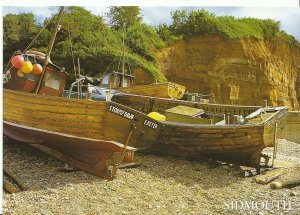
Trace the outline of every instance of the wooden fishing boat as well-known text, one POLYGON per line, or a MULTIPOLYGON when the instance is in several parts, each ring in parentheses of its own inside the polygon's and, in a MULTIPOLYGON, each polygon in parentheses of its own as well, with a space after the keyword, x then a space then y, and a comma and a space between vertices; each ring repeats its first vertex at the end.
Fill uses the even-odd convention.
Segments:
POLYGON ((59 97, 29 93, 6 89, 4 89, 3 115, 4 123, 4 134, 12 138, 31 144, 37 144, 48 148, 47 152, 54 155, 60 153, 62 154, 59 158, 82 170, 87 171, 98 176, 109 178, 113 177, 118 164, 124 160, 132 161, 133 152, 135 149, 148 148, 156 138, 156 130, 143 124, 144 119, 155 123, 154 120, 139 112, 113 102, 71 99, 59 97), (113 172, 109 171, 109 166, 113 166, 113 172))
MULTIPOLYGON (((153 112, 157 112, 161 114, 167 115, 166 121, 160 121, 161 125, 157 139, 153 145, 149 148, 151 151, 178 156, 206 156, 256 166, 260 164, 262 150, 267 147, 274 147, 277 139, 281 132, 283 126, 282 121, 287 112, 287 107, 265 108, 257 106, 238 106, 214 104, 208 104, 144 96, 124 94, 114 96, 113 101, 138 110, 146 114, 153 112), (172 119, 168 118, 167 112, 182 106, 193 109, 204 110, 206 121, 210 119, 211 124, 204 124, 200 121, 199 123, 190 123, 191 120, 184 121, 178 121, 178 117, 172 119)), ((183 117, 192 117, 194 122, 197 117, 187 116, 183 117)))
POLYGON ((133 84, 134 76, 117 72, 113 72, 108 74, 103 75, 100 87, 103 87, 117 90, 121 92, 129 94, 142 95, 159 97, 164 98, 182 99, 184 95, 185 89, 185 87, 179 84, 170 82, 158 83, 143 85, 135 85, 133 84))
POLYGON ((155 121, 144 114, 114 102, 98 101, 83 99, 62 98, 62 96, 68 74, 64 70, 50 62, 50 54, 58 27, 59 21, 63 11, 63 7, 61 7, 48 48, 47 55, 32 52, 18 56, 19 62, 25 64, 20 59, 24 56, 27 60, 26 66, 31 64, 30 61, 35 60, 43 62, 43 67, 40 75, 32 75, 29 70, 30 66, 24 70, 16 68, 12 65, 4 74, 5 80, 3 95, 3 126, 4 134, 17 140, 25 142, 53 156, 89 173, 106 178, 113 178, 116 172, 118 165, 123 162, 132 162, 135 149, 143 149, 149 147, 157 137, 157 131, 160 127, 155 121), (150 122, 157 127, 150 126, 144 122, 150 122))

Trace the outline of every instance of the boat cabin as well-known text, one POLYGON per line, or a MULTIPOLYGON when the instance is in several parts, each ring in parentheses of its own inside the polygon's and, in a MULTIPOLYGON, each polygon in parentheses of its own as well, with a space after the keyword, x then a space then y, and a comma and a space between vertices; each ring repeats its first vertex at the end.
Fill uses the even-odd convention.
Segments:
POLYGON ((124 74, 119 72, 115 72, 115 71, 110 73, 102 75, 102 80, 100 85, 101 87, 110 88, 127 87, 133 86, 133 84, 134 76, 129 74, 124 74), (124 79, 123 77, 124 75, 124 79))
MULTIPOLYGON (((68 75, 65 71, 50 61, 46 67, 44 77, 41 83, 40 90, 39 88, 38 94, 58 96, 61 96, 65 87, 68 75)), ((13 67, 9 69, 10 73, 10 77, 4 85, 4 88, 25 92, 34 93, 38 85, 40 77, 41 79, 41 74, 37 75, 33 74, 32 72, 28 73, 24 73, 19 69, 13 67)), ((29 54, 22 55, 27 58, 31 63, 36 62, 43 66, 44 60, 41 55, 29 54)))

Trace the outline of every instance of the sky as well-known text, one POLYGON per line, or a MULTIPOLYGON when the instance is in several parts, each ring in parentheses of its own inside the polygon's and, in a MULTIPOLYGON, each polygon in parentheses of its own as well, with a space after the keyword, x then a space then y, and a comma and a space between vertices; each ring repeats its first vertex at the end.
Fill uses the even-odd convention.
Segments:
MULTIPOLYGON (((226 15, 231 15, 237 17, 252 17, 266 19, 270 18, 281 22, 281 29, 292 35, 300 41, 300 30, 299 26, 300 20, 300 7, 247 7, 213 6, 215 7, 209 6, 204 7, 202 6, 179 6, 175 7, 165 6, 155 7, 145 6, 141 6, 143 19, 145 23, 150 25, 155 26, 161 23, 171 24, 171 19, 170 12, 177 10, 182 10, 183 9, 188 11, 201 9, 202 8, 209 11, 214 13, 219 16, 226 15)), ((41 22, 46 18, 51 16, 52 14, 56 14, 58 10, 57 7, 51 7, 47 6, 41 7, 31 7, 9 6, 4 6, 2 12, 4 16, 9 13, 17 14, 23 12, 31 12, 35 15, 37 20, 41 22)), ((105 15, 106 12, 108 12, 108 7, 84 6, 87 10, 90 10, 93 14, 98 15, 105 15)))

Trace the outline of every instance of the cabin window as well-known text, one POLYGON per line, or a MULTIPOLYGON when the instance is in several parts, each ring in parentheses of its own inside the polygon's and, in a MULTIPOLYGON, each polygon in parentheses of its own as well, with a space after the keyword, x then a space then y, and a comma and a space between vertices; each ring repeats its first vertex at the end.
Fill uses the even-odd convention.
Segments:
POLYGON ((109 75, 105 76, 104 76, 102 80, 102 84, 109 84, 109 75))
POLYGON ((59 90, 60 88, 61 80, 61 76, 57 74, 53 73, 49 73, 49 71, 46 75, 45 82, 45 86, 49 87, 50 88, 54 88, 52 89, 59 90))

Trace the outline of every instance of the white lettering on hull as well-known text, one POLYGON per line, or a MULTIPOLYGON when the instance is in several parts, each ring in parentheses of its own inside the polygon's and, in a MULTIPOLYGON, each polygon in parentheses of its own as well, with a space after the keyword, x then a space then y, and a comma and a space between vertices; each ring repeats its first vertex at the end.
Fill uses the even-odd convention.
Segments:
POLYGON ((144 125, 151 128, 156 129, 158 128, 158 124, 155 123, 145 119, 144 121, 144 125))
POLYGON ((128 119, 133 120, 135 115, 131 113, 125 111, 119 108, 112 106, 109 107, 109 112, 111 112, 118 115, 128 119))

